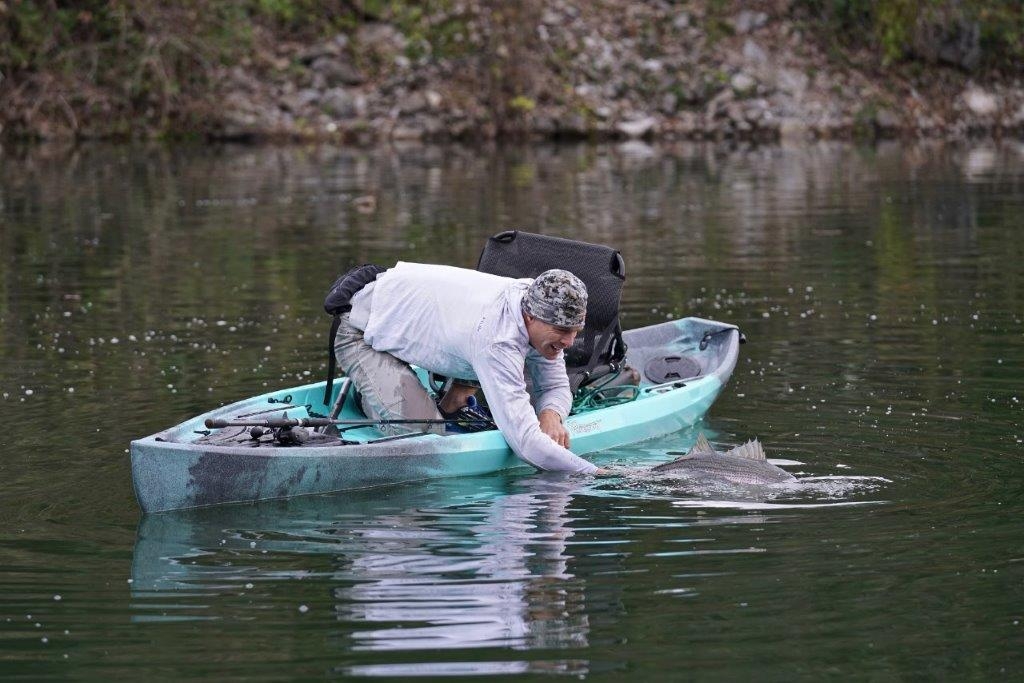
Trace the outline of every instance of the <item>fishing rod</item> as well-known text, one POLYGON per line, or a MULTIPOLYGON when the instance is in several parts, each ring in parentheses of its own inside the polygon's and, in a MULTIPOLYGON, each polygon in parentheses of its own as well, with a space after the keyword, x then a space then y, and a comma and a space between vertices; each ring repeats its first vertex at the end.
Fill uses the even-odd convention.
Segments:
POLYGON ((487 424, 494 425, 493 420, 481 418, 477 419, 413 419, 345 420, 326 418, 271 418, 260 420, 236 420, 207 418, 204 423, 208 429, 219 429, 229 427, 260 427, 272 429, 278 429, 296 427, 313 427, 344 426, 349 427, 414 424, 419 425, 450 424, 487 424))

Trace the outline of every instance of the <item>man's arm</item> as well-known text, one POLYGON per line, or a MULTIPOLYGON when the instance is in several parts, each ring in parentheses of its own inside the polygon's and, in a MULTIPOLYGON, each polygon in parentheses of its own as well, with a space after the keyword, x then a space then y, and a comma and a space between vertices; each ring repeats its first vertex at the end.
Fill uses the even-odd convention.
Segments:
POLYGON ((538 413, 548 409, 552 410, 561 416, 563 420, 570 414, 572 405, 572 397, 564 359, 561 355, 553 360, 548 360, 538 353, 531 350, 524 361, 533 385, 533 392, 538 413))
POLYGON ((572 401, 570 386, 566 372, 564 360, 561 356, 554 360, 548 360, 533 350, 527 354, 525 364, 531 379, 533 390, 533 403, 536 407, 541 430, 564 448, 570 448, 570 436, 564 425, 564 421, 571 411, 572 401))
MULTIPOLYGON (((572 453, 544 432, 531 404, 524 380, 524 357, 513 345, 505 343, 494 343, 480 350, 473 362, 474 371, 480 382, 496 424, 516 455, 533 466, 543 470, 582 472, 592 473, 598 470, 593 464, 572 453)), ((565 379, 565 402, 569 400, 568 383, 565 379)), ((550 409, 562 422, 556 407, 550 409)), ((567 415, 570 406, 562 404, 567 415)))

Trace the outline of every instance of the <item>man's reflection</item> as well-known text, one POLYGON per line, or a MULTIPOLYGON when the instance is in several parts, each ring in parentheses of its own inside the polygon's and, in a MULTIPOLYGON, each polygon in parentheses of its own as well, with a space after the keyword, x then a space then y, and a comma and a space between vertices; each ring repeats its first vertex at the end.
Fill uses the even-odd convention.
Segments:
MULTIPOLYGON (((582 582, 569 573, 565 542, 573 536, 567 509, 578 484, 570 478, 547 475, 521 479, 517 492, 498 497, 472 511, 464 510, 458 521, 466 527, 448 526, 448 534, 423 533, 409 534, 401 515, 383 517, 359 533, 366 542, 366 551, 351 559, 352 585, 337 589, 339 619, 358 624, 388 624, 384 627, 352 631, 356 649, 423 649, 503 646, 521 648, 585 646, 588 629, 584 606, 582 582)), ((416 526, 421 532, 447 525, 440 515, 416 526)))

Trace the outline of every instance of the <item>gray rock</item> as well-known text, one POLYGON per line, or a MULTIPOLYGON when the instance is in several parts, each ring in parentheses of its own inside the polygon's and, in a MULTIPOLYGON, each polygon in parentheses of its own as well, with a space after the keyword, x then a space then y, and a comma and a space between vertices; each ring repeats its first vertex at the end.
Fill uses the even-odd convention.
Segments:
POLYGON ((581 114, 571 113, 559 120, 557 124, 559 132, 564 135, 576 137, 586 136, 589 132, 586 120, 581 114))
POLYGON ((733 91, 739 96, 746 96, 752 94, 756 88, 758 82, 751 76, 743 72, 739 72, 732 77, 730 81, 730 85, 733 91))
POLYGON ((428 108, 428 101, 425 94, 419 91, 414 91, 401 100, 399 107, 402 114, 415 114, 423 111, 428 108))
POLYGON ((980 117, 986 117, 991 116, 998 112, 999 108, 999 101, 996 96, 977 86, 973 86, 968 88, 962 93, 961 98, 964 104, 971 113, 980 117))
POLYGON ((762 99, 756 99, 748 102, 743 111, 744 119, 752 124, 758 124, 769 116, 767 100, 762 99))
POLYGON ((450 137, 457 138, 467 138, 477 134, 478 128, 473 122, 466 120, 460 120, 456 121, 449 121, 447 129, 450 137))
POLYGON ((937 123, 934 118, 925 114, 919 114, 916 118, 916 126, 918 130, 925 133, 929 133, 935 130, 937 126, 937 123))
POLYGON ((702 80, 697 80, 694 82, 680 85, 678 91, 684 103, 690 105, 698 105, 704 102, 708 96, 708 85, 702 80))
POLYGON ((788 68, 781 68, 774 72, 774 83, 778 89, 792 96, 798 100, 802 98, 806 92, 810 81, 809 77, 804 73, 796 69, 788 68))
POLYGON ((954 21, 919 21, 913 36, 913 51, 927 61, 945 63, 970 71, 976 69, 980 62, 982 52, 980 40, 981 32, 979 23, 961 19, 954 21))
POLYGON ((1017 111, 1009 117, 1008 122, 1009 126, 1014 127, 1019 127, 1024 126, 1024 103, 1017 110, 1017 111))
POLYGON ((735 95, 732 89, 724 89, 708 101, 705 107, 705 118, 709 120, 714 119, 720 109, 724 107, 735 99, 735 95))
POLYGON ((745 108, 741 102, 737 101, 734 101, 727 104, 725 108, 725 114, 729 121, 736 125, 746 121, 745 108))
POLYGON ((324 112, 338 119, 347 119, 359 117, 365 108, 365 99, 358 96, 342 88, 334 88, 324 93, 320 101, 320 106, 324 112))
POLYGON ((321 57, 342 57, 348 44, 348 37, 344 34, 338 34, 332 38, 316 45, 306 48, 298 53, 297 58, 300 62, 308 66, 321 57))
POLYGON ((310 88, 306 88, 296 92, 287 94, 282 97, 279 102, 279 106, 291 112, 296 113, 316 104, 320 101, 321 97, 320 91, 310 88))
POLYGON ((421 128, 417 126, 407 125, 401 125, 392 129, 390 136, 392 140, 401 141, 413 141, 420 140, 424 137, 425 131, 421 128))
POLYGON ((442 135, 445 131, 445 127, 442 121, 438 117, 432 116, 424 116, 421 121, 421 125, 428 136, 435 138, 442 135))
POLYGON ((326 87, 335 87, 341 85, 359 85, 365 82, 365 78, 353 64, 340 58, 326 56, 317 58, 311 65, 312 71, 321 77, 326 87))
POLYGON ((767 133, 777 134, 780 121, 773 113, 770 109, 766 109, 762 118, 757 123, 758 129, 767 133))
POLYGON ((245 93, 236 91, 228 94, 223 98, 220 116, 223 136, 231 137, 243 137, 259 133, 267 128, 260 105, 245 93))
POLYGON ((374 52, 380 55, 394 55, 405 50, 408 44, 408 39, 396 28, 390 24, 379 22, 372 22, 361 25, 356 34, 360 48, 374 52))
POLYGON ((807 123, 799 119, 791 117, 785 117, 778 122, 778 134, 783 141, 802 141, 808 139, 811 135, 811 131, 807 123))
POLYGON ((685 137, 691 137, 697 134, 700 129, 700 118, 695 112, 684 111, 680 113, 675 121, 675 128, 676 132, 685 137))
POLYGON ((670 115, 675 113, 678 107, 678 98, 676 94, 672 92, 669 92, 662 95, 659 109, 664 113, 670 115))
POLYGON ((557 132, 557 123, 551 116, 536 116, 533 121, 533 132, 537 133, 545 137, 552 136, 557 132))
POLYGON ((635 139, 643 137, 653 132, 657 124, 657 119, 651 116, 647 116, 642 118, 634 120, 622 121, 616 124, 615 130, 628 138, 635 139))
POLYGON ((768 15, 763 12, 756 12, 748 10, 744 10, 734 17, 730 22, 736 34, 742 35, 750 33, 762 27, 767 23, 768 15))
POLYGON ((758 43, 751 39, 747 39, 744 44, 743 51, 743 56, 746 63, 756 65, 762 65, 769 61, 768 55, 762 47, 758 43))
POLYGON ((901 120, 894 112, 886 108, 881 108, 876 113, 874 119, 874 124, 877 129, 881 131, 893 131, 899 129, 902 124, 901 120))
POLYGON ((678 31, 689 27, 691 23, 691 18, 689 14, 685 12, 679 12, 673 20, 673 25, 678 31))

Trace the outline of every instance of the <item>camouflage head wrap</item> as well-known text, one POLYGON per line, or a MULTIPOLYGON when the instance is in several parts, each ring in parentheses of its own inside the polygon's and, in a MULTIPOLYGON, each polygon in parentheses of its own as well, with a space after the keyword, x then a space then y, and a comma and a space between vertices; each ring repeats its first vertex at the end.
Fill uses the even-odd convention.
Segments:
POLYGON ((544 322, 558 327, 573 328, 584 327, 587 305, 587 288, 580 279, 568 271, 559 269, 551 269, 538 276, 529 287, 522 300, 522 308, 524 312, 544 322))

